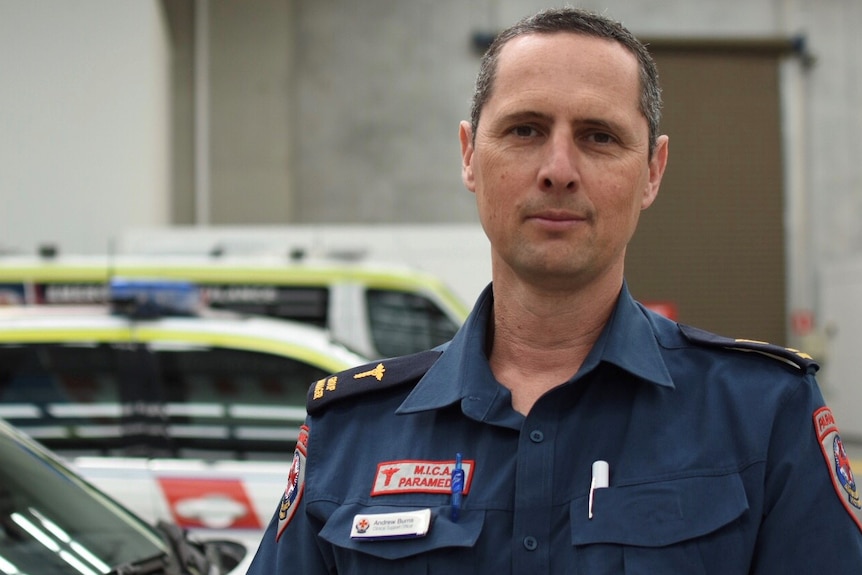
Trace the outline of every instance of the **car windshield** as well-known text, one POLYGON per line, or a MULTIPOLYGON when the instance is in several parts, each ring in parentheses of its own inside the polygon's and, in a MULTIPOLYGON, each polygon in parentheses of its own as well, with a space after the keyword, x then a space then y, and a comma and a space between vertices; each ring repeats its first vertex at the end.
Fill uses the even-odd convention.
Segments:
POLYGON ((0 573, 7 575, 37 574, 42 575, 96 575, 109 572, 113 567, 166 553, 165 547, 156 531, 74 475, 32 441, 0 421, 0 573))

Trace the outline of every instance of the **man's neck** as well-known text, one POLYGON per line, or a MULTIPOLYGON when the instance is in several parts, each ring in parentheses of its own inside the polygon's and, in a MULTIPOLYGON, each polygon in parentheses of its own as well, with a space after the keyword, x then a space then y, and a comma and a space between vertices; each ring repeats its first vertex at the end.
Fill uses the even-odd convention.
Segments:
POLYGON ((489 362, 496 379, 511 391, 513 408, 526 415, 538 398, 551 389, 570 379, 578 370, 600 335, 613 309, 619 294, 619 289, 592 293, 579 292, 560 294, 532 290, 525 286, 498 286, 495 278, 494 293, 494 309, 489 327, 489 362))

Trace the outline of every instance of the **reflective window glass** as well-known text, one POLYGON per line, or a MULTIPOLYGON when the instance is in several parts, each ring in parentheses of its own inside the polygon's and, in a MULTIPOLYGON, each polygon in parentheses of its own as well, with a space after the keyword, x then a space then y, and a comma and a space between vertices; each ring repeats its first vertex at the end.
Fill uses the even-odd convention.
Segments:
POLYGON ((329 374, 314 366, 281 356, 251 351, 222 348, 176 348, 154 350, 165 393, 170 436, 180 455, 210 458, 216 456, 233 459, 254 459, 264 453, 288 453, 297 438, 298 429, 304 420, 307 389, 312 383, 329 374))
POLYGON ((32 449, 14 440, 13 436, 0 426, 0 549, 0 573, 63 575, 99 574, 121 565, 163 555, 165 550, 157 534, 139 520, 50 460, 42 458, 32 449))
POLYGON ((90 455, 115 455, 241 459, 261 459, 290 452, 305 416, 306 393, 310 385, 328 374, 316 366, 274 354, 215 347, 179 345, 115 345, 71 346, 51 344, 0 345, 0 416, 54 450, 67 456, 90 455))
POLYGON ((50 447, 87 452, 93 448, 100 452, 121 446, 121 433, 122 401, 117 364, 118 358, 111 346, 103 344, 81 345, 38 344, 0 345, 0 416, 50 447))
POLYGON ((304 322, 322 327, 326 327, 329 301, 329 292, 327 287, 308 287, 278 286, 270 284, 258 283, 260 284, 200 284, 204 299, 212 308, 230 310, 242 313, 268 316, 304 322))
POLYGON ((459 328, 438 306, 424 296, 405 292, 385 290, 367 290, 368 313, 372 339, 377 350, 384 356, 398 356, 425 350, 450 340, 459 328))

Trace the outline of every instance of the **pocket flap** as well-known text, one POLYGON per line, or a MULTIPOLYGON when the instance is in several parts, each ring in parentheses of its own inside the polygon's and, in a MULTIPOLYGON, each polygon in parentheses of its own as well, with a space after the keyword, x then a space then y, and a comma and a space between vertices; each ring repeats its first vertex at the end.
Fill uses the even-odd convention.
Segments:
POLYGON ((570 507, 573 545, 605 543, 651 547, 661 547, 708 534, 719 529, 741 516, 749 507, 742 479, 737 473, 729 475, 693 477, 634 485, 596 489, 594 493, 592 519, 588 518, 589 506, 588 496, 573 501, 570 507))
POLYGON ((451 522, 448 507, 432 508, 431 524, 426 535, 412 538, 375 540, 352 539, 351 534, 354 518, 361 514, 377 514, 413 511, 420 509, 389 506, 369 506, 355 504, 342 506, 333 512, 320 532, 320 536, 333 545, 385 559, 398 559, 449 547, 472 547, 476 542, 484 524, 484 510, 462 510, 458 522, 451 522))

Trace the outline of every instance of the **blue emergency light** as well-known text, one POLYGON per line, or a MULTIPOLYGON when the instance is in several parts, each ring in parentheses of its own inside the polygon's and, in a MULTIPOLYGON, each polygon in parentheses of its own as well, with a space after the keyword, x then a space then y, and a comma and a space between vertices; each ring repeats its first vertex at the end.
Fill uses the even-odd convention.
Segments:
POLYGON ((199 289, 193 283, 182 281, 115 278, 111 280, 109 287, 109 296, 113 313, 136 318, 153 318, 167 316, 196 316, 201 306, 201 297, 199 289))

